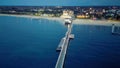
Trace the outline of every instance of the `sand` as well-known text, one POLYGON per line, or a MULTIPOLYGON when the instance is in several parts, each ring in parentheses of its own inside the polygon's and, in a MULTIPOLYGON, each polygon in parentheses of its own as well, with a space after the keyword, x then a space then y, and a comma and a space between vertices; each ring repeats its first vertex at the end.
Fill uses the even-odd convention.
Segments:
MULTIPOLYGON (((98 20, 84 19, 75 19, 74 21, 73 19, 73 24, 76 25, 104 25, 111 26, 113 24, 120 26, 120 21, 116 21, 104 20, 98 20)), ((0 16, 9 16, 20 17, 24 17, 34 19, 41 19, 41 18, 50 20, 54 20, 64 23, 64 19, 57 17, 44 17, 40 16, 26 15, 20 15, 6 14, 0 14, 0 16)))

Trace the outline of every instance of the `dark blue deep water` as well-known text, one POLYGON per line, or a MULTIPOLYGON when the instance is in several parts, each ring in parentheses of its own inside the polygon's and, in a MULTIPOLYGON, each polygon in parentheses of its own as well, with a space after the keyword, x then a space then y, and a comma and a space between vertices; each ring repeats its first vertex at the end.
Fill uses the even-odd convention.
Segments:
POLYGON ((119 36, 117 35, 112 35, 111 32, 111 26, 103 26, 87 25, 74 25, 73 30, 74 35, 75 33, 75 39, 71 41, 69 46, 67 55, 66 59, 66 63, 65 68, 120 68, 120 34, 119 36))
MULTIPOLYGON (((59 53, 56 52, 56 49, 59 43, 61 38, 64 36, 66 29, 66 27, 61 22, 53 20, 41 19, 35 19, 18 17, 4 16, 0 16, 0 68, 54 68, 58 57, 59 53)), ((115 35, 111 35, 111 26, 104 26, 86 25, 74 25, 73 28, 73 32, 71 33, 75 34, 75 39, 70 41, 70 44, 68 48, 65 65, 64 67, 67 68, 120 68, 120 36, 115 35)))

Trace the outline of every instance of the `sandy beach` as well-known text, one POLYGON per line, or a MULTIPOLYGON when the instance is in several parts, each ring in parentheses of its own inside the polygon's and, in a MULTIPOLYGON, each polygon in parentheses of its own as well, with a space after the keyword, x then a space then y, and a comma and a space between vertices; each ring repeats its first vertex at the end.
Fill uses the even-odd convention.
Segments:
POLYGON ((120 27, 120 21, 115 21, 103 20, 97 20, 85 19, 76 19, 75 21, 74 19, 74 24, 82 24, 95 25, 109 25, 107 26, 114 24, 119 25, 120 27))
MULTIPOLYGON (((109 26, 113 24, 118 25, 116 26, 120 26, 120 21, 116 21, 104 20, 98 20, 84 19, 75 19, 73 22, 73 24, 82 25, 105 25, 109 26)), ((41 19, 41 18, 50 20, 54 20, 64 23, 64 19, 57 17, 44 17, 40 16, 26 15, 19 15, 5 14, 0 14, 0 16, 10 16, 19 17, 23 17, 35 19, 41 19)))

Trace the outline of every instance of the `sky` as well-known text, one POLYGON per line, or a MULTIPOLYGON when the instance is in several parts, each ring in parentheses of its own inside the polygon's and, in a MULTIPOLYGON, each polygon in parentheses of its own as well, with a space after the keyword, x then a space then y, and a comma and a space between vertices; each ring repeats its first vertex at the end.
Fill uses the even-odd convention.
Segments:
POLYGON ((0 6, 120 6, 120 0, 0 0, 0 6))

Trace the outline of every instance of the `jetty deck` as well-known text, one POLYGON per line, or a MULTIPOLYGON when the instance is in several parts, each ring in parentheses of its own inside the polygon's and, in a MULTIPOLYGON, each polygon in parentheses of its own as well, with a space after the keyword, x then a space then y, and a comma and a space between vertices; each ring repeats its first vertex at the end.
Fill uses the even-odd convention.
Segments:
MULTIPOLYGON (((61 45, 62 47, 58 58, 55 68, 63 68, 64 67, 64 63, 67 50, 69 42, 71 38, 74 38, 74 36, 75 35, 71 34, 72 28, 72 23, 70 24, 68 24, 68 29, 66 33, 64 39, 65 37, 64 43, 63 41, 61 45)), ((59 46, 60 46, 60 45, 59 44, 59 46)))

